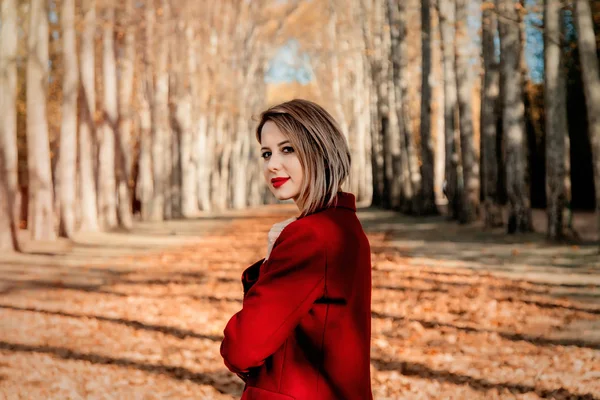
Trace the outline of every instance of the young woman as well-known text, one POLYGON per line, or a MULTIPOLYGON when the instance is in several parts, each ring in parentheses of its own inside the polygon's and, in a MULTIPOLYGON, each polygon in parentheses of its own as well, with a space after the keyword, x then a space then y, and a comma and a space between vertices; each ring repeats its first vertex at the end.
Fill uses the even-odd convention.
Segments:
POLYGON ((270 232, 266 257, 246 269, 241 276, 244 291, 243 308, 230 319, 224 331, 221 354, 227 367, 247 382, 241 400, 297 400, 372 399, 370 380, 371 292, 371 267, 369 242, 356 215, 355 196, 340 189, 350 170, 350 155, 346 141, 332 116, 317 104, 304 100, 293 100, 266 110, 261 116, 256 133, 264 161, 264 177, 272 193, 280 200, 293 199, 301 212, 299 216, 274 225, 270 232))

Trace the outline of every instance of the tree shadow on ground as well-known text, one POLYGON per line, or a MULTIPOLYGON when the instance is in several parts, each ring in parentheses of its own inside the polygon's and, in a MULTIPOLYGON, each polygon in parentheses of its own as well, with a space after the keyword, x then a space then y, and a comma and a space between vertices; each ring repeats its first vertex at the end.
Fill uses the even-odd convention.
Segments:
POLYGON ((417 322, 425 328, 430 329, 437 329, 443 327, 465 332, 474 333, 492 333, 511 341, 523 341, 528 342, 537 346, 571 346, 600 350, 600 342, 589 341, 581 339, 567 338, 550 338, 519 333, 500 331, 490 329, 460 325, 444 322, 399 316, 389 315, 375 311, 371 311, 372 318, 381 319, 390 319, 395 322, 402 322, 404 323, 417 322))
POLYGON ((222 394, 238 395, 241 393, 243 385, 239 382, 230 379, 231 375, 228 371, 224 370, 216 372, 204 373, 200 373, 192 371, 183 367, 143 363, 125 358, 117 358, 91 353, 80 353, 67 348, 41 345, 30 345, 0 341, 0 350, 15 352, 21 352, 49 354, 62 359, 67 360, 85 361, 93 364, 112 365, 129 368, 133 368, 138 370, 155 374, 163 374, 177 380, 189 380, 195 383, 203 385, 210 385, 222 394))
POLYGON ((23 311, 54 315, 72 318, 77 318, 94 319, 100 321, 108 322, 126 326, 140 330, 158 332, 182 339, 189 338, 205 339, 215 342, 219 342, 224 338, 220 335, 209 335, 197 333, 186 329, 168 326, 150 324, 135 320, 108 317, 88 314, 79 314, 28 307, 22 307, 0 304, 0 309, 6 309, 16 311, 23 311))
POLYGON ((485 271, 496 270, 501 271, 510 270, 510 266, 521 264, 538 267, 567 269, 583 273, 599 274, 600 270, 600 256, 596 242, 590 241, 579 242, 575 245, 548 243, 544 233, 532 233, 508 236, 502 228, 486 230, 478 223, 466 226, 447 221, 444 217, 411 217, 396 213, 372 209, 367 209, 361 213, 361 222, 367 232, 384 233, 384 245, 373 244, 372 249, 374 254, 394 252, 398 255, 409 258, 425 258, 437 260, 452 260, 464 262, 466 268, 483 265, 485 271))
POLYGON ((420 363, 404 361, 388 361, 378 358, 372 358, 371 361, 375 368, 381 371, 396 371, 405 376, 414 376, 426 379, 432 379, 442 383, 449 383, 457 385, 466 385, 478 391, 485 391, 493 389, 504 390, 508 390, 513 393, 520 394, 534 393, 543 398, 551 398, 559 400, 569 400, 573 399, 584 400, 600 400, 591 393, 573 393, 563 388, 553 390, 537 388, 533 386, 515 383, 506 382, 496 383, 486 379, 476 378, 467 375, 463 375, 443 370, 436 370, 420 363))

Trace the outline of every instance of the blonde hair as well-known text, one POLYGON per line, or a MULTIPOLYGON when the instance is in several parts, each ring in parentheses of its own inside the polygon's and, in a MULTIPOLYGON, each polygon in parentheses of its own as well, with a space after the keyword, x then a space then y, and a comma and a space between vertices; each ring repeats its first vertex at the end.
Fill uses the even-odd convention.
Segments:
POLYGON ((344 181, 348 177, 351 161, 350 152, 346 140, 334 118, 324 109, 316 103, 301 99, 296 99, 271 107, 262 113, 256 131, 257 141, 261 142, 261 129, 267 121, 272 121, 286 137, 294 147, 304 172, 304 177, 297 202, 303 215, 312 213, 322 208, 331 206, 344 181))

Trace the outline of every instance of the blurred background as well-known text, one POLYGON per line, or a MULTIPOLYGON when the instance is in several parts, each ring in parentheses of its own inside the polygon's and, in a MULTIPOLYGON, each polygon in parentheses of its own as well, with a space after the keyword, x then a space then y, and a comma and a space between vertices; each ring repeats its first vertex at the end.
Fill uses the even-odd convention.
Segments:
POLYGON ((356 194, 359 202, 418 215, 443 213, 464 223, 482 218, 487 226, 505 225, 510 232, 532 230, 532 208, 546 210, 548 222, 544 224, 550 237, 575 236, 572 211, 592 212, 598 204, 600 165, 598 116, 598 56, 600 5, 597 1, 550 1, 380 0, 252 0, 226 1, 2 0, 0 60, 2 191, 0 248, 17 249, 15 230, 26 227, 34 239, 69 236, 76 232, 130 227, 134 218, 157 221, 231 208, 240 209, 273 201, 262 181, 254 118, 267 106, 299 96, 322 104, 336 117, 351 146, 353 172, 346 188, 356 194))

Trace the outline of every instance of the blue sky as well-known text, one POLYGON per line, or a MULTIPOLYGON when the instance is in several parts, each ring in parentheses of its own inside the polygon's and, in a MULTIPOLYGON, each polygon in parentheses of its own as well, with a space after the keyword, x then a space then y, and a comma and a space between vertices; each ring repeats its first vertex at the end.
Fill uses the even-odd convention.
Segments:
MULTIPOLYGON (((270 62, 265 77, 266 83, 288 83, 295 80, 303 84, 309 83, 313 77, 313 72, 308 54, 303 53, 297 39, 292 39, 280 47, 270 62)), ((537 26, 542 26, 542 13, 528 13, 525 19, 526 32, 525 53, 526 62, 528 67, 529 77, 533 82, 538 83, 542 82, 544 70, 543 47, 543 34, 537 26)), ((475 40, 475 46, 480 47, 480 38, 477 33, 480 28, 481 20, 476 17, 469 17, 469 28, 475 40)), ((471 2, 473 12, 469 15, 474 15, 479 5, 479 1, 471 2)), ((527 0, 525 5, 530 6, 536 4, 536 0, 527 0)))

